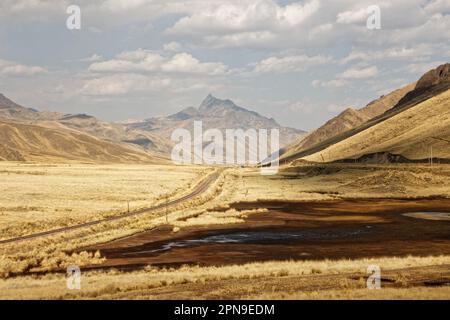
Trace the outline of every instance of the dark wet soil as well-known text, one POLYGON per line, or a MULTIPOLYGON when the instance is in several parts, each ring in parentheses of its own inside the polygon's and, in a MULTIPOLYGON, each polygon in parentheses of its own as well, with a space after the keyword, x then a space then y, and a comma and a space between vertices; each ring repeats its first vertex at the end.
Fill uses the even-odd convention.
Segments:
POLYGON ((450 221, 437 221, 418 219, 403 215, 410 212, 450 212, 450 199, 422 199, 416 200, 366 199, 364 200, 345 200, 318 202, 274 202, 240 203, 233 205, 238 210, 268 208, 268 212, 253 214, 246 219, 245 223, 229 225, 193 227, 183 229, 177 233, 172 232, 172 227, 166 226, 91 248, 93 250, 100 250, 107 260, 102 267, 114 267, 124 269, 133 269, 149 265, 164 266, 177 266, 185 264, 212 265, 238 264, 258 261, 289 260, 351 259, 369 257, 418 255, 422 256, 450 254, 450 221))

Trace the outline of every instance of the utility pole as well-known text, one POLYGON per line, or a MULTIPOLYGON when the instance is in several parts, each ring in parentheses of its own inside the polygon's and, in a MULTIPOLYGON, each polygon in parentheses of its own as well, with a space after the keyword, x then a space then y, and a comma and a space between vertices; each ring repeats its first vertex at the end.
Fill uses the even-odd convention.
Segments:
MULTIPOLYGON (((438 140, 442 142, 445 142, 450 144, 450 140, 444 139, 445 138, 435 137, 431 137, 431 139, 438 140)), ((430 161, 432 167, 433 164, 433 147, 431 144, 430 151, 430 161)))
POLYGON ((128 214, 130 211, 130 201, 127 201, 128 214))
POLYGON ((433 147, 431 144, 430 149, 430 164, 432 168, 433 165, 433 147))

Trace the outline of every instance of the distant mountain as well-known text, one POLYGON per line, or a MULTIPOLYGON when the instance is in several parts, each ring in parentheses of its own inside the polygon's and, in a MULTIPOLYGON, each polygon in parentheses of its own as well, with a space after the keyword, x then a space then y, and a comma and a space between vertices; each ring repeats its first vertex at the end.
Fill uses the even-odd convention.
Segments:
POLYGON ((109 142, 72 130, 61 127, 48 127, 10 121, 7 122, 0 120, 0 160, 13 161, 30 161, 63 162, 70 161, 94 163, 161 163, 166 160, 148 154, 139 150, 109 142))
POLYGON ((352 160, 381 162, 388 161, 426 161, 432 155, 440 161, 450 161, 450 118, 449 114, 450 106, 450 64, 445 64, 426 73, 415 83, 394 92, 396 97, 390 101, 398 101, 394 106, 383 113, 374 117, 360 125, 331 137, 310 147, 284 154, 282 158, 283 162, 309 161, 326 162, 352 160))
POLYGON ((216 98, 209 94, 203 101, 198 108, 189 107, 169 116, 148 119, 142 122, 128 124, 128 128, 138 129, 148 131, 169 139, 173 131, 178 128, 184 128, 192 131, 194 121, 202 121, 204 130, 215 128, 220 130, 231 129, 280 129, 280 145, 283 146, 291 142, 305 134, 304 131, 281 126, 273 119, 265 117, 255 112, 236 105, 232 100, 223 100, 216 98))
POLYGON ((40 111, 30 108, 24 107, 14 102, 0 93, 0 120, 20 122, 27 124, 32 124, 54 129, 67 128, 91 135, 106 141, 139 148, 158 156, 168 154, 172 147, 172 143, 168 140, 146 131, 129 129, 123 124, 105 122, 86 114, 64 114, 56 112, 40 111))
MULTIPOLYGON (((21 106, 17 104, 2 94, 0 92, 0 109, 26 109, 21 106)), ((27 109, 30 111, 33 109, 27 109)), ((35 110, 34 112, 36 112, 35 110)))
POLYGON ((24 107, 14 102, 2 94, 0 92, 0 119, 30 120, 41 120, 56 119, 62 115, 58 113, 48 112, 40 112, 34 109, 24 107))
POLYGON ((384 113, 395 106, 403 97, 414 89, 417 83, 413 83, 394 91, 387 95, 383 96, 378 99, 371 102, 363 108, 358 110, 352 108, 348 108, 338 115, 327 122, 323 125, 287 147, 281 152, 282 158, 286 158, 296 153, 302 152, 349 130, 355 128, 384 113))
POLYGON ((59 123, 69 128, 92 135, 103 140, 111 142, 136 146, 153 154, 162 155, 168 155, 173 146, 171 141, 151 132, 137 129, 129 128, 124 124, 117 123, 113 123, 102 121, 92 116, 84 114, 78 114, 76 115, 67 115, 57 120, 59 123))

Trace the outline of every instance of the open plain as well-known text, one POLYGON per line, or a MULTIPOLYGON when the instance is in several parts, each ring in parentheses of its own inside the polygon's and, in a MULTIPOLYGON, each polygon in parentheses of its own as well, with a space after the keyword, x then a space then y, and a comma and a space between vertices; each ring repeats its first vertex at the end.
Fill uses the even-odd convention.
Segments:
POLYGON ((258 168, 225 168, 123 165, 51 165, 2 163, 4 198, 2 202, 3 238, 13 241, 0 244, 0 287, 4 298, 304 298, 448 298, 450 259, 450 224, 446 216, 450 211, 450 165, 390 165, 322 164, 283 167, 277 176, 262 177, 258 168), (83 272, 83 284, 90 289, 75 293, 65 288, 65 267, 73 264, 79 265, 83 272), (378 264, 383 271, 384 296, 364 289, 369 264, 378 264), (67 232, 40 236, 39 232, 80 225, 78 229, 67 229, 67 232), (26 228, 20 228, 30 217, 44 222, 26 228), (127 199, 139 214, 127 216, 127 199), (38 236, 15 242, 15 237, 34 234, 38 236), (94 226, 82 224, 99 219, 107 220, 94 226), (20 204, 20 198, 28 198, 27 204, 20 204), (42 178, 30 184, 30 177, 42 178), (172 200, 176 205, 165 207, 172 200), (428 213, 434 219, 424 219, 428 213), (41 196, 27 197, 38 192, 41 196))

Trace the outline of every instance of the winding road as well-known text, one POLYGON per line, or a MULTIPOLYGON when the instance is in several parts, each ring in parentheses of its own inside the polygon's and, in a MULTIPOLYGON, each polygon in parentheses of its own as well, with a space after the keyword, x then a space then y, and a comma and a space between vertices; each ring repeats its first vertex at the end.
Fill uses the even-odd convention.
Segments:
POLYGON ((104 223, 110 222, 141 215, 172 207, 193 199, 207 191, 210 186, 218 179, 222 171, 221 170, 217 170, 205 178, 188 194, 179 198, 148 208, 142 209, 138 211, 128 213, 99 220, 84 223, 66 227, 42 232, 19 237, 4 240, 0 240, 0 245, 5 244, 10 244, 54 235, 83 228, 90 227, 104 223))

